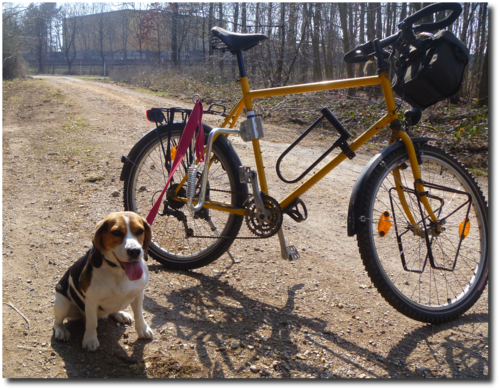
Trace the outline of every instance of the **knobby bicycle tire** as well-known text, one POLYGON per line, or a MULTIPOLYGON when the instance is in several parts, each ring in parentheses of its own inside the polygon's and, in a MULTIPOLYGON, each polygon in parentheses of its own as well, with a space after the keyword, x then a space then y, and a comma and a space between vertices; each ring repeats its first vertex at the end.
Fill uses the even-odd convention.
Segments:
MULTIPOLYGON (((185 202, 168 200, 166 209, 164 202, 152 226, 153 237, 148 253, 157 261, 169 268, 183 270, 198 268, 210 264, 226 252, 236 237, 244 217, 226 212, 203 208, 195 213, 188 210, 185 202), (190 237, 188 233, 188 229, 192 229, 190 237), (184 215, 186 220, 182 221, 184 215)), ((129 173, 124 182, 124 205, 126 209, 146 216, 165 185, 169 172, 165 165, 165 155, 168 150, 168 127, 165 125, 153 130, 140 140, 129 173)), ((241 208, 248 192, 247 185, 239 182, 239 168, 241 161, 230 143, 225 136, 218 136, 213 145, 206 200, 223 202, 241 208)), ((184 127, 183 123, 173 122, 170 140, 170 150, 172 159, 184 127)), ((191 160, 188 152, 172 178, 172 182, 178 184, 184 176, 191 160)), ((186 183, 180 192, 185 195, 186 183)), ((202 172, 203 162, 197 171, 202 172)), ((205 132, 210 131, 209 127, 205 125, 205 132)))
POLYGON ((439 220, 445 220, 444 229, 435 233, 425 210, 421 213, 406 149, 402 146, 391 153, 375 168, 363 190, 365 195, 362 200, 362 222, 357 237, 359 250, 367 273, 378 290, 388 303, 405 315, 415 320, 431 323, 439 323, 455 319, 472 307, 480 297, 486 286, 488 274, 488 221, 486 201, 476 182, 471 175, 457 160, 438 148, 428 145, 421 145, 418 152, 422 161, 420 168, 425 190, 433 211, 439 220), (395 184, 403 185, 406 201, 420 229, 420 235, 416 233, 404 212, 395 184), (398 184, 391 170, 399 167, 402 182, 398 184), (429 243, 432 253, 432 261, 427 248, 429 243), (428 243, 425 238, 424 229, 428 232, 428 243))

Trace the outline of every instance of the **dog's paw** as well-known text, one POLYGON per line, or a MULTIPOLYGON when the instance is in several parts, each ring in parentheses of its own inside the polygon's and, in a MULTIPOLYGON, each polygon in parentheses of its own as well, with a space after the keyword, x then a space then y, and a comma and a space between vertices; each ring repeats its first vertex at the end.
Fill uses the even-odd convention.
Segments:
POLYGON ((146 325, 145 327, 141 329, 137 329, 138 338, 141 339, 153 339, 153 333, 150 327, 146 325))
POLYGON ((84 337, 82 344, 82 347, 87 350, 90 351, 94 351, 98 348, 100 344, 96 337, 90 338, 88 338, 88 339, 84 337))
POLYGON ((62 341, 66 341, 69 340, 70 336, 70 333, 66 328, 62 327, 56 327, 58 328, 54 328, 54 337, 58 340, 62 341))
POLYGON ((114 313, 111 314, 115 320, 119 323, 124 323, 131 324, 132 322, 132 318, 128 313, 121 311, 114 313))

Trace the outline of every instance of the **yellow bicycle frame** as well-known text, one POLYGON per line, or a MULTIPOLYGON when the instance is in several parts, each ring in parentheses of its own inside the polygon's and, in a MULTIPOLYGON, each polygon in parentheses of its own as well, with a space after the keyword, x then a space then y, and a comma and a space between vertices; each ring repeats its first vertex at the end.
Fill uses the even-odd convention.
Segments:
MULTIPOLYGON (((374 76, 330 81, 256 90, 250 90, 247 77, 242 77, 240 81, 243 96, 223 121, 221 128, 234 128, 236 122, 244 108, 248 111, 253 109, 253 99, 268 97, 319 91, 368 86, 381 85, 386 104, 387 113, 372 126, 351 143, 349 147, 353 151, 357 150, 390 123, 398 119, 397 110, 391 85, 387 74, 384 70, 378 76, 374 76)), ((341 152, 339 154, 281 201, 280 206, 282 210, 286 209, 294 200, 303 194, 346 159, 345 153, 341 152)), ((436 223, 437 219, 425 195, 423 186, 420 182, 420 171, 414 147, 410 138, 403 130, 396 132, 396 138, 402 140, 408 152, 411 167, 421 201, 432 220, 436 223)), ((268 189, 259 139, 254 139, 252 142, 260 188, 267 195, 268 189)), ((410 210, 405 199, 404 192, 400 184, 399 168, 395 168, 393 173, 397 186, 397 192, 406 215, 414 227, 418 229, 415 219, 410 210)), ((221 210, 240 215, 244 215, 246 210, 207 201, 203 206, 207 208, 221 210)), ((391 142, 395 140, 392 136, 391 142)))

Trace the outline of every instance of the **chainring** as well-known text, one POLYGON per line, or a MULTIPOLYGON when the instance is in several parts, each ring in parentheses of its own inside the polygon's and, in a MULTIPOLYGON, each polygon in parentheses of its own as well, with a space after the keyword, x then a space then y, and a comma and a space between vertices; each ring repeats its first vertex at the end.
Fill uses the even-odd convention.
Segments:
POLYGON ((262 201, 264 205, 265 210, 270 212, 270 213, 266 220, 264 215, 258 211, 254 197, 247 202, 246 207, 245 220, 248 227, 253 234, 261 238, 267 238, 272 236, 278 232, 281 227, 283 219, 283 216, 281 208, 278 202, 273 198, 267 195, 261 194, 262 201))

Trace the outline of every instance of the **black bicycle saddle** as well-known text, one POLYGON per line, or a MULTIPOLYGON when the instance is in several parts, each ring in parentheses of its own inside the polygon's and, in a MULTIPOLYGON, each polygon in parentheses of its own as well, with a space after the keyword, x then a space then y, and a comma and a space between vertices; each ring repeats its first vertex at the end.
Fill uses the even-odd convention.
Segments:
POLYGON ((211 30, 212 35, 213 35, 220 39, 223 43, 227 45, 229 51, 234 54, 234 52, 239 51, 245 51, 250 49, 256 46, 260 43, 268 39, 267 35, 253 33, 245 34, 230 32, 219 27, 213 27, 211 30))

